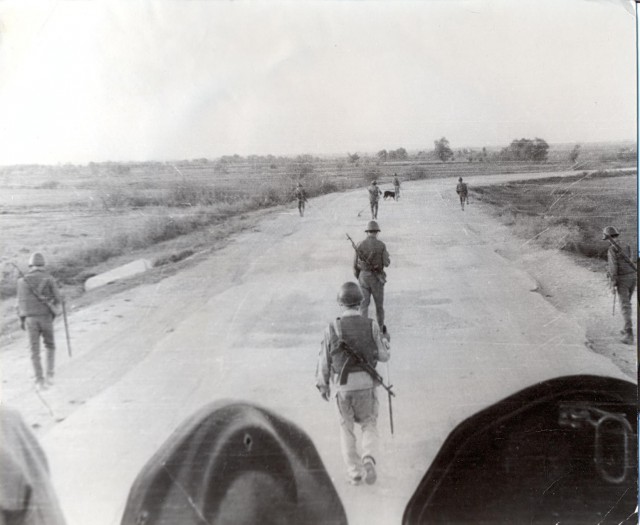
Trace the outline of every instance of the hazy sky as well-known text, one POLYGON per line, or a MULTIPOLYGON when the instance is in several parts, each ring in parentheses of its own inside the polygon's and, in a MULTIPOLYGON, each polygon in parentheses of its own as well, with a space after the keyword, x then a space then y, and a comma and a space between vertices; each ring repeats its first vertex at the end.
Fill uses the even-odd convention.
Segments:
POLYGON ((432 149, 434 140, 445 135, 454 147, 508 144, 512 139, 541 137, 550 142, 636 140, 635 10, 633 0, 582 0, 262 1, 125 1, 0 2, 0 164, 32 162, 45 163, 214 157, 226 154, 314 154, 376 151, 383 148, 432 149))

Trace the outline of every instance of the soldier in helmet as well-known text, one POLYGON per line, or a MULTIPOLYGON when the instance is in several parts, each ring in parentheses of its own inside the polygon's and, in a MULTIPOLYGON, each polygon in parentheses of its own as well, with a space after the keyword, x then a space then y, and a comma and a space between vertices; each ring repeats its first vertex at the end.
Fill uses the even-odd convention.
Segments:
POLYGON ((359 310, 363 295, 358 285, 352 281, 341 285, 337 298, 342 310, 342 317, 335 320, 325 330, 316 372, 317 387, 325 400, 329 402, 331 394, 335 395, 340 425, 341 448, 350 483, 357 485, 364 481, 368 484, 373 484, 377 477, 375 468, 378 449, 378 434, 377 427, 378 405, 376 390, 377 384, 368 373, 354 363, 352 358, 343 348, 344 343, 354 352, 365 358, 374 369, 378 361, 385 362, 390 359, 389 342, 383 338, 378 324, 373 320, 361 316, 359 310), (360 425, 362 434, 361 453, 357 451, 356 436, 354 431, 355 423, 360 425))
POLYGON ((395 200, 398 200, 400 195, 400 182, 397 173, 394 173, 393 181, 394 191, 394 196, 395 200))
POLYGON ((624 320, 624 327, 621 333, 625 336, 621 341, 626 344, 633 344, 634 340, 633 331, 632 312, 631 299, 636 287, 636 269, 631 260, 631 247, 627 244, 622 245, 618 240, 619 234, 616 228, 609 226, 603 229, 603 240, 609 240, 611 244, 608 250, 608 267, 607 272, 612 288, 617 290, 621 309, 624 320))
POLYGON ((459 177, 457 186, 456 187, 456 191, 460 199, 461 208, 464 212, 464 203, 469 204, 468 195, 468 188, 467 184, 463 182, 463 178, 459 177))
POLYGON ((367 237, 357 245, 357 252, 354 259, 354 275, 358 280, 364 296, 360 309, 362 315, 367 317, 371 298, 373 296, 376 309, 376 316, 378 324, 386 334, 384 305, 384 285, 386 281, 386 275, 384 268, 390 266, 390 257, 385 244, 377 238, 380 231, 378 223, 372 220, 368 224, 366 229, 367 237))
POLYGON ((296 197, 298 201, 298 208, 300 216, 304 216, 305 204, 308 200, 306 196, 306 193, 299 181, 294 192, 295 199, 296 197))
POLYGON ((371 212, 371 216, 372 220, 377 219, 378 208, 379 198, 382 193, 377 185, 377 181, 373 180, 368 188, 369 197, 371 212))
POLYGON ((55 346, 53 322, 57 305, 61 304, 61 297, 53 277, 44 269, 45 261, 43 254, 37 252, 32 254, 29 260, 29 271, 24 277, 19 279, 17 286, 18 313, 21 323, 21 328, 28 333, 32 362, 35 374, 36 387, 42 389, 53 384, 55 363, 55 346), (42 336, 46 350, 46 378, 43 371, 40 354, 40 340, 42 336))

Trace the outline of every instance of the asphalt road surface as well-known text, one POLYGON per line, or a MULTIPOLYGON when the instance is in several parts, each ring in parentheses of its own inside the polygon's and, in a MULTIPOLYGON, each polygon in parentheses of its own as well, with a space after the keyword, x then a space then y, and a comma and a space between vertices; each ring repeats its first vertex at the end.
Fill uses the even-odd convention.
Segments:
MULTIPOLYGON (((584 347, 584 331, 533 291, 536 284, 526 273, 496 253, 500 241, 495 222, 471 203, 462 213, 455 192, 455 180, 403 183, 401 200, 380 202, 379 223, 391 257, 386 294, 387 325, 392 335, 392 357, 388 367, 381 363, 378 370, 390 379, 398 396, 394 399, 395 435, 390 436, 386 396, 381 389, 379 427, 382 444, 376 485, 353 487, 346 482, 339 446, 337 419, 332 405, 323 401, 314 386, 314 372, 323 328, 339 314, 335 293, 344 281, 353 280, 351 269, 353 254, 345 232, 360 241, 369 216, 366 189, 312 199, 303 219, 293 210, 271 216, 204 261, 158 283, 128 290, 73 314, 74 358, 65 357, 62 326, 57 325, 59 363, 56 386, 39 397, 29 386, 31 370, 24 339, 18 339, 3 354, 3 399, 35 424, 50 461, 55 485, 68 521, 73 525, 113 525, 120 521, 131 483, 143 465, 182 420, 206 403, 222 398, 253 401, 276 411, 305 429, 313 440, 344 503, 350 524, 399 523, 406 503, 449 432, 467 416, 533 383, 557 376, 590 373, 628 379, 609 361, 584 347)), ((468 179, 471 184, 490 182, 492 177, 468 179)))

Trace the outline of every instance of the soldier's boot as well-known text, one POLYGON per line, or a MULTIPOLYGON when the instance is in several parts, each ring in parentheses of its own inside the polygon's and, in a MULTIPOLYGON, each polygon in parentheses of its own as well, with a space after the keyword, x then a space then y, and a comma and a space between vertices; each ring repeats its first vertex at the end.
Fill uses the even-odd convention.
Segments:
POLYGON ((365 482, 370 485, 375 483, 377 476, 375 468, 375 460, 370 456, 366 456, 363 459, 363 464, 365 471, 365 482))
POLYGON ((382 337, 388 341, 389 343, 390 341, 390 335, 385 324, 382 327, 382 337))
POLYGON ((634 342, 633 330, 628 330, 627 329, 625 337, 620 341, 624 344, 632 345, 634 342))

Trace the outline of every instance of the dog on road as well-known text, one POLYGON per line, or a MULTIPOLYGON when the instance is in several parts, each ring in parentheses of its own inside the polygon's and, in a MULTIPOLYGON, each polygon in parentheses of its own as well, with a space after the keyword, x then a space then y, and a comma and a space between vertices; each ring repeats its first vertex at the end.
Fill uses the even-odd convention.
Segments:
POLYGON ((385 200, 389 198, 391 198, 395 200, 395 191, 387 190, 385 190, 383 195, 383 199, 385 200))

